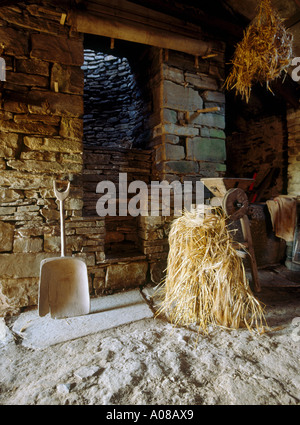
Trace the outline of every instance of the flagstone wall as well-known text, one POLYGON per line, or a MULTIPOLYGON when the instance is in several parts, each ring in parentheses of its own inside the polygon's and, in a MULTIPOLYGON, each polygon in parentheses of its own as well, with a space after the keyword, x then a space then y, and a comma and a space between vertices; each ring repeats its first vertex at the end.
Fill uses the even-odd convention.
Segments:
POLYGON ((95 265, 95 256, 91 249, 92 244, 104 237, 103 220, 94 221, 82 220, 82 141, 83 89, 84 85, 82 65, 83 61, 83 35, 70 32, 69 26, 59 24, 64 11, 58 7, 51 7, 46 2, 37 4, 20 3, 13 6, 0 8, 0 37, 3 48, 2 56, 6 64, 6 81, 1 83, 0 132, 0 314, 17 311, 20 307, 36 305, 38 296, 39 267, 42 259, 60 255, 59 228, 59 209, 53 193, 53 179, 67 179, 71 181, 70 195, 65 204, 67 243, 67 254, 75 253, 83 257, 91 267, 95 265), (92 225, 95 229, 94 234, 84 237, 92 225))

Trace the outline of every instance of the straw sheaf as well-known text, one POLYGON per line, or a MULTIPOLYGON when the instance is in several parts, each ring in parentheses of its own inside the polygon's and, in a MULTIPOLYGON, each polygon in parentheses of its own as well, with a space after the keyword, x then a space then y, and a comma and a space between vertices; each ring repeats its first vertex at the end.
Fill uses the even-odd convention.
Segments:
POLYGON ((237 46, 232 61, 232 69, 224 84, 228 90, 235 89, 237 94, 239 94, 248 102, 250 97, 252 85, 256 83, 265 84, 270 91, 269 83, 280 76, 283 72, 287 72, 287 69, 291 62, 293 53, 292 50, 293 37, 291 33, 286 30, 283 23, 284 21, 272 7, 271 0, 262 0, 260 4, 259 11, 257 15, 245 31, 243 39, 237 46))
POLYGON ((262 304, 253 296, 246 277, 244 267, 241 259, 232 245, 232 236, 227 228, 226 219, 223 213, 200 215, 196 212, 186 212, 183 216, 175 220, 170 228, 169 241, 170 248, 168 258, 167 276, 164 284, 161 289, 162 304, 159 313, 164 313, 174 325, 197 325, 201 331, 207 332, 209 324, 232 328, 246 327, 250 330, 255 329, 263 333, 265 321, 262 304))

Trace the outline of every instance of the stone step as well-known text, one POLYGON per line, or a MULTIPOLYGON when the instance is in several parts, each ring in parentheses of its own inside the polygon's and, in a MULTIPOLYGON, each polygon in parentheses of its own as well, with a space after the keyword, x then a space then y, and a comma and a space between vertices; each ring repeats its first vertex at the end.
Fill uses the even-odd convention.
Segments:
POLYGON ((53 345, 65 342, 120 326, 129 323, 144 319, 153 317, 153 313, 138 289, 97 298, 91 300, 91 305, 90 314, 82 316, 56 320, 51 318, 49 314, 44 317, 39 317, 37 310, 22 313, 15 322, 12 330, 22 338, 22 346, 36 350, 41 350, 53 345))

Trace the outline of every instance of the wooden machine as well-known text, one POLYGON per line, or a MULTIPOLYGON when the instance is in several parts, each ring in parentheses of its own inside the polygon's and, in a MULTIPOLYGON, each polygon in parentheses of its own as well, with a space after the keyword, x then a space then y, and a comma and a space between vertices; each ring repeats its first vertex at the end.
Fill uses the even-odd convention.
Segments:
POLYGON ((259 293, 261 289, 258 277, 257 265, 253 245, 249 220, 247 215, 249 204, 248 198, 245 191, 247 190, 253 181, 253 179, 239 178, 202 178, 201 180, 214 196, 210 201, 211 206, 220 206, 223 208, 229 219, 233 221, 240 220, 244 241, 242 244, 249 256, 254 290, 259 293))

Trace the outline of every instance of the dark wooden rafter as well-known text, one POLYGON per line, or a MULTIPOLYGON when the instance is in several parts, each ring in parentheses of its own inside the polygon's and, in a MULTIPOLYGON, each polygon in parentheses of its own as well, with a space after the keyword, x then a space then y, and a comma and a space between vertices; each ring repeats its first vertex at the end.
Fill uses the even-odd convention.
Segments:
POLYGON ((219 50, 220 44, 216 41, 207 40, 200 26, 187 22, 180 17, 176 17, 139 5, 127 0, 93 0, 84 3, 85 11, 82 7, 78 10, 74 9, 68 12, 67 23, 71 25, 75 31, 134 42, 183 52, 197 56, 204 56, 211 53, 214 49, 219 50))
POLYGON ((200 26, 188 23, 180 17, 173 17, 160 11, 152 10, 142 5, 138 5, 126 0, 91 0, 87 2, 86 11, 94 15, 100 15, 106 17, 125 20, 134 24, 136 23, 143 24, 145 28, 150 27, 156 27, 160 29, 165 29, 171 32, 181 33, 187 36, 203 37, 203 33, 200 26))
POLYGON ((138 4, 143 4, 144 6, 170 15, 176 17, 180 16, 185 21, 199 25, 206 32, 217 35, 221 37, 240 38, 243 33, 243 28, 247 22, 242 16, 237 14, 228 12, 228 7, 223 5, 223 0, 217 0, 212 1, 206 0, 188 0, 184 1, 158 0, 129 0, 133 3, 138 4))
POLYGON ((298 24, 300 21, 300 0, 294 0, 295 3, 299 10, 298 12, 297 12, 286 21, 285 24, 287 28, 291 28, 298 24))
MULTIPOLYGON (((222 7, 222 0, 217 0, 211 1, 205 0, 200 2, 197 0, 178 1, 164 0, 130 0, 127 2, 132 4, 133 9, 135 5, 137 10, 140 7, 147 8, 150 13, 156 12, 180 20, 186 24, 197 26, 206 33, 213 34, 221 39, 226 38, 233 40, 240 39, 243 33, 243 28, 246 24, 245 18, 240 15, 228 12, 228 7, 222 7)), ((88 0, 77 0, 77 7, 82 10, 86 10, 90 8, 92 4, 100 6, 104 4, 99 0, 90 1, 88 0)))
POLYGON ((16 5, 14 4, 20 3, 20 1, 8 0, 0 0, 0 7, 11 6, 16 5))
MULTIPOLYGON (((68 9, 73 7, 77 5, 78 4, 78 0, 50 0, 48 3, 55 6, 68 9)), ((0 0, 0 7, 7 7, 16 5, 20 3, 20 4, 24 3, 24 1, 16 0, 0 0)), ((41 1, 40 0, 36 0, 35 4, 36 3, 41 3, 41 1)))

